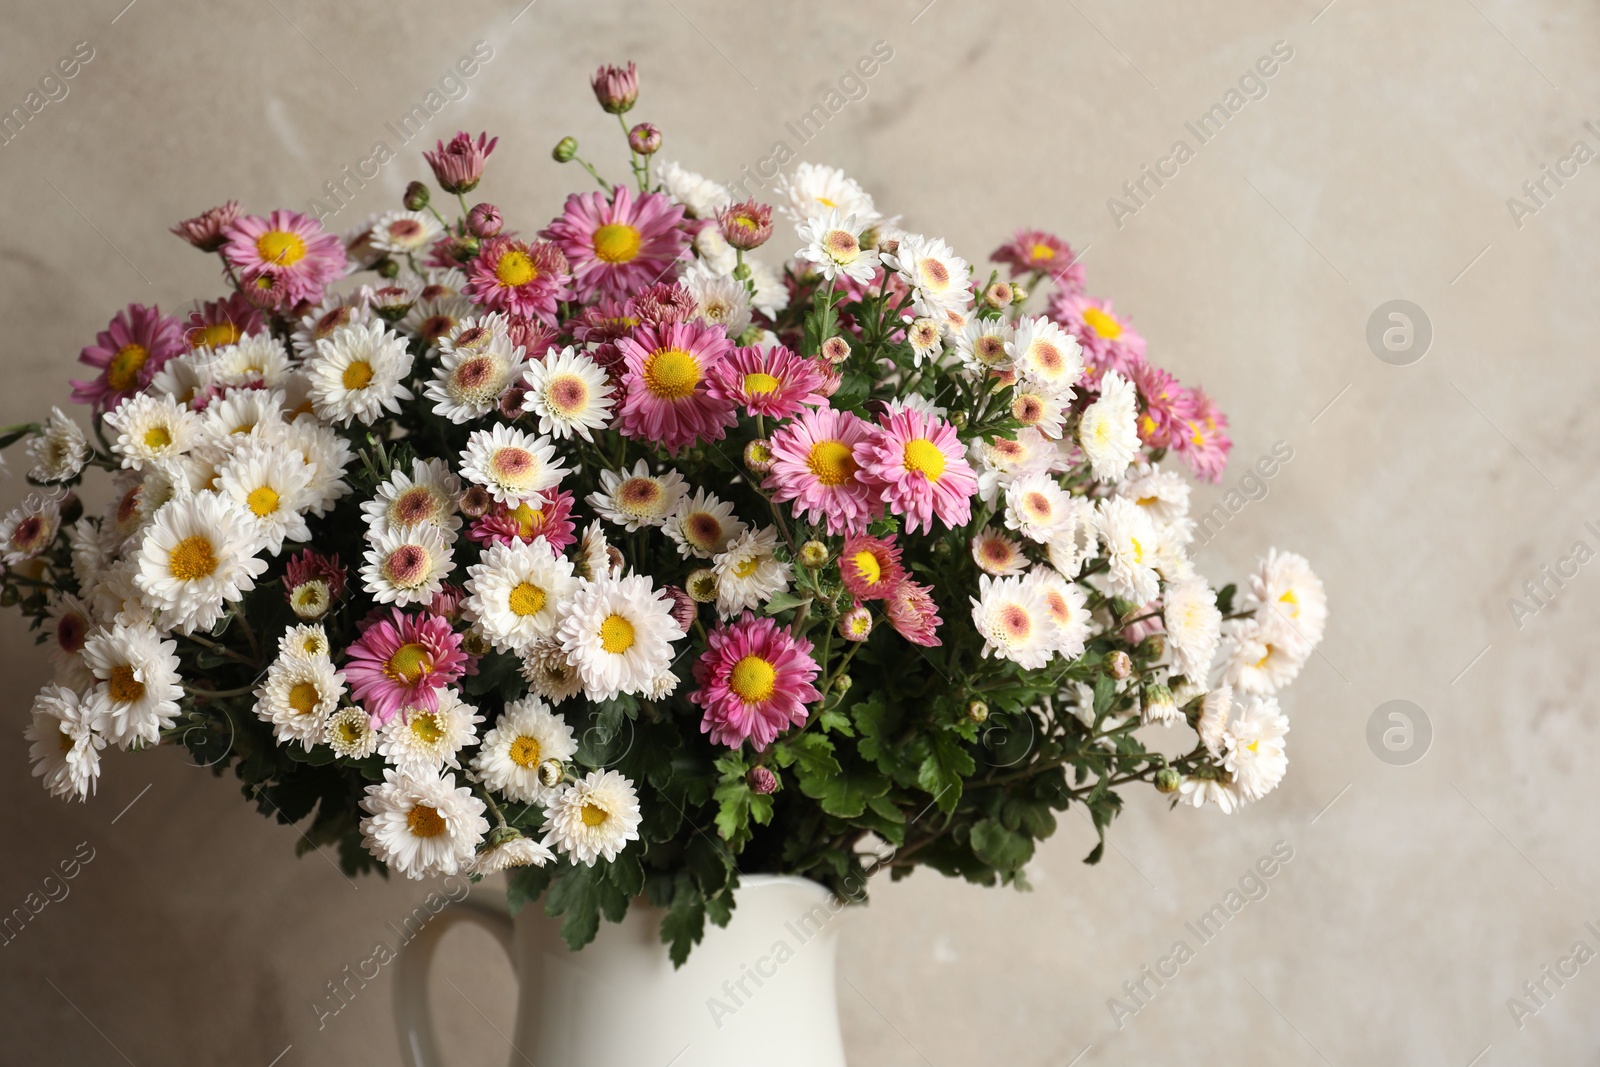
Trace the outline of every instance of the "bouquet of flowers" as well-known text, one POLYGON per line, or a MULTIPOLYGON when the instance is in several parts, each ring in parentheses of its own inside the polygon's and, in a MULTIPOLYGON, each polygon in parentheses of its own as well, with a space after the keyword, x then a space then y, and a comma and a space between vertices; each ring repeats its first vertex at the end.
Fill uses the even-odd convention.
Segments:
POLYGON ((552 153, 598 181, 539 231, 518 233, 488 201, 469 205, 498 142, 461 133, 426 155, 438 191, 413 181, 401 205, 341 237, 292 210, 247 216, 231 201, 172 229, 219 260, 227 292, 180 317, 130 305, 81 354, 88 431, 64 412, 0 432, 0 447, 26 439, 33 492, 0 523, 4 601, 32 619, 57 671, 32 704, 33 771, 56 796, 93 793, 104 753, 177 742, 218 774, 230 767, 263 813, 300 827, 303 848, 335 847, 348 872, 375 867, 409 876, 508 871, 512 907, 542 898, 575 948, 642 894, 666 911, 661 935, 679 962, 710 922, 726 923, 741 873, 795 873, 859 900, 873 871, 904 876, 920 864, 983 884, 1025 884, 1024 867, 1070 805, 1082 804, 1102 838, 1131 784, 1229 812, 1270 792, 1285 774, 1287 720, 1275 699, 1323 635, 1323 587, 1301 556, 1271 551, 1243 586, 1214 589, 1190 563, 1189 485, 1174 467, 1217 481, 1230 448, 1226 419, 1209 398, 1147 362, 1144 339, 1107 301, 1090 296, 1072 249, 1050 233, 1021 230, 978 271, 941 239, 906 230, 840 170, 800 163, 759 203, 659 157, 661 130, 624 119, 639 93, 634 65, 597 72, 593 92, 624 129, 631 180, 614 185, 565 138, 552 153), (95 516, 73 491, 91 469, 107 472, 110 504, 95 516))

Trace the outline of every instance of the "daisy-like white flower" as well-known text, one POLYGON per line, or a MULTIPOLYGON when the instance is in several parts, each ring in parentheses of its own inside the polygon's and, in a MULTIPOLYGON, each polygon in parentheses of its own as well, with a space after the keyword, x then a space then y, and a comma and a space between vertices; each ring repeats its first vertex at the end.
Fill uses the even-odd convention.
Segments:
POLYGON ((979 496, 987 504, 994 505, 1001 492, 1016 478, 1031 471, 1059 471, 1068 467, 1056 442, 1052 442, 1035 429, 1022 429, 1012 437, 1001 436, 988 441, 980 437, 971 442, 970 451, 977 475, 979 496))
POLYGON ((464 611, 496 648, 507 653, 527 650, 535 641, 554 632, 569 597, 578 585, 571 561, 555 552, 542 537, 528 543, 517 541, 491 545, 484 550, 480 562, 469 567, 464 611))
POLYGON ((127 625, 143 625, 149 623, 156 609, 136 583, 140 562, 137 557, 116 560, 101 569, 90 586, 84 590, 96 618, 105 622, 127 625))
POLYGON ((737 337, 749 326, 751 319, 751 297, 743 282, 730 276, 720 275, 696 262, 682 276, 681 283, 695 302, 694 317, 707 324, 722 327, 730 337, 737 337))
POLYGON ((1205 774, 1198 774, 1185 777, 1180 784, 1179 801, 1197 808, 1203 807, 1208 803, 1214 804, 1225 814, 1230 814, 1244 806, 1244 799, 1234 787, 1224 771, 1223 777, 1217 777, 1215 771, 1205 774))
POLYGON ((1047 601, 1038 586, 1022 577, 997 578, 981 575, 979 597, 971 599, 973 624, 985 643, 982 654, 1010 660, 1029 670, 1045 668, 1056 649, 1057 637, 1055 624, 1047 601))
POLYGON ((1257 618, 1238 620, 1227 635, 1222 656, 1224 680, 1243 694, 1255 696, 1269 695, 1283 689, 1297 677, 1313 647, 1301 638, 1286 633, 1286 627, 1275 628, 1257 618))
POLYGON ((467 448, 461 454, 461 473, 468 481, 484 486, 497 501, 514 506, 558 485, 568 469, 557 464, 555 447, 549 439, 529 434, 510 426, 498 424, 489 429, 474 431, 469 438, 467 448))
POLYGON ((459 270, 428 271, 428 280, 420 292, 416 302, 400 324, 400 330, 432 348, 437 348, 443 339, 456 330, 465 319, 474 314, 477 309, 463 293, 466 280, 459 270))
POLYGON ((876 225, 882 218, 869 194, 855 181, 836 168, 800 161, 790 173, 780 176, 774 190, 774 202, 780 211, 798 225, 805 220, 826 217, 832 210, 855 216, 864 228, 876 225))
POLYGON ((942 239, 913 234, 902 236, 895 254, 884 257, 884 264, 895 270, 912 290, 914 308, 919 315, 944 321, 948 310, 959 310, 970 304, 972 297, 969 265, 942 239))
POLYGON ((746 531, 730 541, 725 550, 712 558, 717 585, 716 609, 723 618, 730 618, 748 609, 758 609, 775 594, 788 590, 792 577, 792 565, 776 558, 774 552, 778 533, 772 526, 746 531))
POLYGON ((61 593, 50 606, 43 626, 52 659, 56 666, 56 681, 80 690, 93 686, 95 680, 82 655, 85 644, 95 625, 91 610, 79 597, 61 593))
POLYGON ((1240 606, 1247 610, 1253 610, 1269 635, 1280 643, 1313 646, 1321 642, 1327 620, 1327 601, 1323 584, 1304 557, 1293 553, 1281 552, 1274 548, 1260 561, 1256 573, 1251 575, 1249 589, 1240 606))
POLYGON ((1075 501, 1050 474, 1032 472, 1019 477, 1008 486, 1005 495, 1006 507, 1004 518, 1006 527, 1037 543, 1047 544, 1060 534, 1076 512, 1075 501))
POLYGON ((434 377, 425 388, 426 397, 434 401, 433 409, 435 413, 459 425, 481 418, 496 409, 505 390, 522 376, 525 363, 522 350, 505 342, 479 350, 453 351, 442 356, 434 377))
POLYGON ((1215 593, 1203 579, 1193 578, 1187 580, 1169 583, 1163 593, 1162 621, 1171 651, 1174 672, 1194 679, 1206 679, 1220 639, 1221 614, 1216 605, 1215 593))
POLYGON ((486 788, 516 803, 545 803, 557 790, 539 782, 539 766, 546 761, 567 762, 577 752, 577 744, 570 726, 537 696, 531 695, 508 704, 493 728, 485 734, 479 751, 470 764, 486 788))
POLYGON ((521 672, 532 693, 556 705, 582 692, 583 682, 578 670, 569 662, 558 638, 553 635, 537 641, 523 654, 521 672))
POLYGON ((67 482, 81 473, 89 455, 87 440, 83 430, 58 407, 52 407, 51 415, 41 432, 28 443, 27 453, 35 462, 30 474, 35 480, 45 482, 67 482))
POLYGON ((84 660, 97 681, 86 702, 94 713, 98 730, 120 747, 127 748, 138 742, 153 745, 159 742, 160 730, 174 725, 183 695, 175 640, 164 641, 152 626, 114 624, 108 629, 97 629, 87 637, 83 651, 84 660))
POLYGON ((1136 424, 1137 394, 1130 382, 1115 372, 1108 372, 1102 380, 1100 396, 1083 411, 1078 429, 1078 441, 1096 477, 1102 481, 1115 481, 1121 478, 1141 447, 1136 424))
POLYGON ((200 438, 200 419, 169 396, 139 394, 125 400, 103 420, 118 434, 111 442, 112 451, 120 457, 123 468, 142 469, 147 463, 176 459, 194 446, 200 438))
POLYGON ((681 475, 669 468, 659 475, 651 475, 648 462, 641 458, 631 471, 617 472, 607 470, 600 472, 601 491, 590 495, 586 501, 601 517, 630 531, 662 526, 678 507, 686 494, 686 485, 681 475))
POLYGON ((326 658, 291 655, 281 657, 272 663, 262 683, 256 690, 256 714, 263 721, 271 724, 275 738, 282 744, 297 742, 307 750, 324 740, 326 724, 345 692, 343 678, 326 658))
POLYGON ((1028 568, 1029 562, 1019 543, 993 527, 987 526, 971 540, 971 553, 975 562, 984 573, 997 577, 1007 577, 1022 573, 1028 568))
POLYGON ((330 660, 331 648, 329 640, 322 626, 317 623, 293 625, 287 628, 279 639, 278 652, 280 657, 294 657, 313 660, 330 660))
POLYGON ((372 247, 378 250, 402 256, 419 252, 426 248, 444 231, 442 226, 433 216, 421 211, 393 211, 382 215, 369 229, 369 241, 372 247))
POLYGON ((688 170, 675 161, 656 160, 655 173, 670 198, 684 207, 689 215, 696 219, 710 219, 722 208, 732 203, 732 196, 726 187, 698 173, 688 170))
POLYGON ((871 520, 881 513, 882 505, 871 484, 859 477, 861 467, 855 450, 870 443, 876 435, 873 426, 852 413, 824 407, 805 411, 776 430, 769 443, 773 462, 762 487, 771 492, 774 503, 793 501, 796 517, 825 524, 830 534, 865 532, 871 520))
POLYGON ((310 417, 302 417, 292 422, 285 431, 284 445, 298 452, 312 474, 307 490, 309 502, 306 510, 318 517, 325 516, 339 500, 350 493, 351 487, 343 478, 344 471, 354 459, 354 453, 348 441, 329 427, 310 417))
POLYGON ((676 544, 680 557, 710 559, 723 551, 730 541, 742 534, 747 528, 745 523, 734 516, 732 506, 702 488, 682 500, 663 526, 666 534, 676 544))
POLYGON ((1225 731, 1223 741, 1223 767, 1231 776, 1234 789, 1247 800, 1259 800, 1280 783, 1287 770, 1284 736, 1290 728, 1274 697, 1243 700, 1225 731))
POLYGON ((362 510, 372 534, 426 525, 436 527, 444 537, 446 544, 453 544, 463 521, 455 509, 461 483, 443 460, 415 459, 409 475, 398 469, 393 470, 387 480, 378 486, 373 497, 362 504, 362 510))
POLYGON ((1084 498, 1073 497, 1068 514, 1054 536, 1046 545, 1047 556, 1053 568, 1069 579, 1076 578, 1086 563, 1097 554, 1099 542, 1095 520, 1096 507, 1084 498))
POLYGON ((1116 486, 1116 492, 1131 499, 1150 514, 1152 521, 1165 538, 1186 545, 1192 538, 1193 524, 1189 517, 1190 484, 1183 477, 1171 471, 1163 471, 1158 467, 1141 464, 1116 486))
POLYGON ((438 527, 420 523, 416 526, 369 533, 369 547, 364 555, 365 563, 360 572, 365 587, 378 603, 402 606, 427 603, 442 589, 444 578, 455 568, 451 551, 438 527))
POLYGON ((322 421, 348 426, 354 421, 369 425, 386 411, 398 414, 401 402, 414 396, 404 382, 411 374, 413 359, 405 338, 376 322, 350 325, 334 330, 328 337, 318 341, 315 354, 303 365, 310 378, 309 393, 316 414, 322 421))
POLYGON ((578 543, 573 573, 587 581, 595 581, 605 578, 614 578, 620 575, 624 562, 621 553, 607 543, 599 521, 595 520, 587 527, 578 543))
POLYGON ((232 501, 207 492, 175 499, 158 512, 139 549, 136 585, 161 612, 163 624, 187 634, 212 627, 229 604, 238 602, 267 568, 267 561, 257 558, 259 543, 254 517, 232 501))
POLYGON ((476 854, 471 869, 474 874, 484 876, 526 866, 544 866, 555 859, 555 854, 544 844, 514 831, 497 836, 491 834, 490 843, 476 854))
POLYGON ((259 543, 272 555, 280 553, 286 540, 301 542, 310 541, 311 533, 302 512, 311 503, 309 492, 313 472, 289 450, 259 442, 239 448, 219 470, 217 491, 234 502, 253 519, 259 543))
POLYGON ((618 771, 591 771, 582 779, 559 791, 547 804, 544 828, 546 832, 545 843, 572 857, 573 861, 592 867, 597 859, 614 860, 628 842, 639 839, 638 827, 642 817, 636 791, 632 783, 618 771))
POLYGON ((505 315, 499 312, 492 312, 485 315, 469 317, 462 320, 449 332, 439 340, 439 350, 444 354, 483 351, 491 347, 510 345, 509 322, 505 315))
POLYGON ((461 749, 474 743, 477 737, 477 725, 483 721, 476 708, 464 702, 456 689, 446 688, 439 691, 436 708, 408 708, 385 724, 380 733, 378 752, 401 773, 419 776, 437 773, 442 767, 461 768, 457 756, 461 749))
POLYGON ((672 643, 685 635, 673 613, 674 601, 652 585, 648 576, 634 575, 630 577, 582 582, 570 597, 566 614, 556 633, 571 664, 579 671, 586 695, 593 701, 608 700, 622 693, 637 694, 645 691, 654 679, 667 670, 673 657, 672 643))
POLYGON ((951 529, 963 526, 971 519, 971 501, 977 490, 977 478, 965 458, 963 446, 952 424, 908 407, 888 415, 880 424, 880 431, 870 439, 855 446, 854 457, 863 479, 874 488, 892 513, 904 516, 906 534, 916 533, 920 529, 932 530, 932 520, 936 516, 951 529))
POLYGON ((604 370, 589 356, 568 345, 559 352, 528 363, 523 375, 527 390, 523 403, 524 409, 539 415, 539 431, 563 440, 576 435, 592 441, 592 431, 606 428, 612 416, 613 389, 604 370))
POLYGON ((335 711, 326 722, 322 740, 340 757, 348 759, 363 759, 373 754, 377 749, 380 735, 373 727, 366 711, 356 707, 346 706, 335 711))
POLYGON ((1229 721, 1233 705, 1233 688, 1228 685, 1222 685, 1207 692, 1202 696, 1200 710, 1195 723, 1196 732, 1207 750, 1213 757, 1220 756, 1223 750, 1225 731, 1229 721))
POLYGON ((201 417, 200 428, 211 443, 229 449, 240 441, 276 443, 281 437, 285 422, 282 412, 285 395, 282 391, 261 389, 229 389, 222 398, 208 403, 201 417))
POLYGON ((1098 540, 1104 544, 1109 562, 1108 587, 1111 594, 1141 606, 1153 600, 1159 594, 1159 577, 1155 567, 1155 549, 1158 535, 1149 518, 1138 505, 1120 496, 1102 498, 1095 506, 1094 525, 1098 540))
POLYGON ((53 545, 60 529, 60 500, 31 494, 22 504, 8 512, 0 522, 0 562, 11 567, 15 567, 42 554, 53 545))
POLYGON ((1010 406, 1012 415, 1021 426, 1036 429, 1054 441, 1062 436, 1067 409, 1063 406, 1062 399, 1036 386, 1027 386, 1014 389, 1010 406))
POLYGON ((1014 334, 1013 326, 1003 320, 974 318, 953 339, 956 352, 963 366, 979 376, 1006 370, 1012 366, 1011 344, 1014 334))
POLYGON ((1084 367, 1080 346, 1077 339, 1049 319, 1041 317, 1024 317, 1017 325, 1011 346, 1015 368, 1024 381, 1033 383, 1049 393, 1070 398, 1073 387, 1082 375, 1084 367))
POLYGON ((46 685, 37 695, 33 704, 31 722, 24 735, 31 743, 29 757, 33 764, 33 776, 42 778, 46 789, 53 796, 83 800, 95 791, 100 769, 100 752, 107 740, 95 730, 96 712, 72 689, 57 685, 46 685))
POLYGON ((906 339, 911 346, 914 366, 921 366, 923 360, 935 357, 942 349, 942 329, 938 320, 923 317, 913 320, 906 331, 906 339))
POLYGON ((241 338, 239 342, 214 350, 207 369, 217 387, 225 388, 276 389, 283 388, 289 380, 291 369, 288 353, 282 344, 270 334, 265 332, 241 338))
POLYGON ((860 235, 867 227, 851 215, 842 215, 838 210, 831 210, 824 216, 806 219, 796 225, 800 240, 806 243, 796 252, 796 257, 816 264, 819 272, 829 280, 841 278, 863 285, 871 281, 879 266, 879 255, 876 250, 861 247, 860 235))
POLYGON ((360 806, 370 814, 360 822, 364 847, 392 870, 416 880, 428 875, 456 875, 471 865, 478 845, 489 830, 485 805, 467 786, 456 786, 454 776, 434 774, 412 776, 386 768, 383 781, 368 788, 360 806))
POLYGON ((301 359, 310 359, 316 354, 318 341, 329 338, 337 330, 350 326, 367 324, 375 321, 375 317, 365 303, 345 303, 337 297, 332 297, 303 315, 290 340, 295 352, 301 359))
POLYGON ((820 671, 809 640, 794 637, 770 618, 758 618, 747 611, 737 622, 719 626, 709 634, 706 650, 700 657, 693 672, 701 684, 688 698, 704 710, 701 732, 709 734, 712 742, 737 749, 749 740, 758 751, 766 748, 786 728, 803 724, 807 717, 807 705, 821 697, 813 683, 820 671))
POLYGON ((1030 570, 1025 580, 1034 586, 1043 597, 1054 624, 1054 650, 1068 660, 1075 659, 1082 654, 1090 634, 1091 617, 1087 607, 1087 598, 1078 586, 1064 578, 1052 568, 1041 565, 1030 570))

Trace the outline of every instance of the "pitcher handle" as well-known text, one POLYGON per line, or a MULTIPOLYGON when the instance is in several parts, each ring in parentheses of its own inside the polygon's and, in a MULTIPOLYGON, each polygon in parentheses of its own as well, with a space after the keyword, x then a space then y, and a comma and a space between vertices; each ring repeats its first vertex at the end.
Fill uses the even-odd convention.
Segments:
POLYGON ((439 941, 452 927, 461 922, 474 923, 487 930, 511 957, 513 922, 505 912, 476 902, 451 902, 422 928, 414 938, 402 947, 397 960, 394 1009, 403 1062, 408 1067, 444 1067, 438 1048, 429 999, 428 978, 433 957, 439 941))

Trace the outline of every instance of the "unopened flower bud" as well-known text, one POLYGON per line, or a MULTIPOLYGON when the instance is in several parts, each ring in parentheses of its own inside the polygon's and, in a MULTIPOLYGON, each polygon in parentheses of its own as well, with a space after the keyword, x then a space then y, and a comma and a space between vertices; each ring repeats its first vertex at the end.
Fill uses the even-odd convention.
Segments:
POLYGON ((898 253, 900 241, 896 238, 888 238, 878 242, 877 247, 881 254, 894 255, 898 253))
POLYGON ((289 596, 289 603, 295 615, 305 621, 315 621, 326 615, 331 606, 331 594, 328 584, 320 579, 313 579, 303 582, 294 588, 289 596))
POLYGON ((771 206, 756 201, 752 198, 720 209, 716 215, 720 232, 724 239, 731 247, 746 251, 759 247, 769 239, 773 230, 771 206))
POLYGON ((397 277, 400 271, 400 265, 393 260, 386 257, 375 264, 375 271, 383 278, 392 280, 397 277))
POLYGON ((820 541, 808 540, 800 548, 799 557, 800 561, 804 566, 814 569, 822 567, 828 561, 829 553, 826 545, 820 541))
POLYGON ((1165 767, 1158 771, 1155 777, 1155 786, 1159 793, 1168 794, 1176 792, 1181 786, 1182 777, 1178 771, 1170 767, 1165 767))
POLYGON ((970 721, 981 724, 986 721, 990 714, 990 710, 987 704, 981 700, 974 699, 967 704, 966 715, 970 721))
POLYGON ((486 239, 494 236, 501 231, 503 223, 501 214, 495 205, 488 203, 479 203, 470 210, 467 221, 469 232, 481 239, 486 239))
POLYGON ((997 309, 1005 308, 1010 305, 1014 298, 1014 292, 1011 284, 1003 281, 998 281, 991 284, 984 290, 983 297, 985 303, 990 307, 997 309))
POLYGON ((591 78, 591 85, 597 100, 606 112, 620 115, 631 109, 637 100, 639 88, 636 64, 630 61, 625 69, 609 65, 600 67, 591 78))
POLYGON ((745 447, 743 457, 746 467, 755 473, 764 474, 771 470, 774 460, 770 444, 767 440, 758 439, 748 443, 745 447))
POLYGON ((546 788, 553 788, 561 782, 564 773, 562 764, 558 760, 550 759, 540 763, 537 770, 538 782, 546 788))
POLYGON ((741 262, 736 265, 732 276, 737 280, 742 281, 749 279, 752 273, 751 269, 748 263, 741 262))
POLYGON ((75 492, 67 491, 60 502, 60 520, 63 526, 67 526, 77 522, 83 515, 83 504, 75 492))
POLYGON ((1119 680, 1128 678, 1132 671, 1132 661, 1126 652, 1118 650, 1111 653, 1106 660, 1106 667, 1111 676, 1119 680))
POLYGON ((375 291, 370 302, 372 309, 379 317, 392 324, 404 319, 415 303, 416 295, 412 290, 397 286, 385 286, 375 291))
POLYGON ((821 349, 822 355, 832 363, 836 365, 845 361, 851 355, 851 347, 848 341, 842 336, 837 335, 827 339, 823 344, 821 349))
POLYGON ((965 410, 958 409, 950 413, 949 420, 952 426, 958 430, 963 428, 967 425, 968 417, 965 410))
POLYGON ((556 162, 567 163, 574 159, 578 149, 578 142, 574 137, 566 136, 559 141, 552 151, 552 156, 556 162))
POLYGON ((1166 685, 1154 684, 1144 688, 1142 720, 1147 723, 1157 723, 1170 724, 1180 717, 1172 692, 1166 685))
POLYGON ((711 603, 717 599, 717 579, 714 571, 709 568, 701 568, 689 573, 685 583, 685 590, 696 603, 711 603))
POLYGON ((755 766, 747 773, 747 782, 752 792, 759 795, 767 795, 775 792, 779 784, 777 775, 766 766, 755 766))
POLYGON ((641 155, 651 155, 658 151, 662 144, 662 131, 652 123, 645 122, 636 125, 628 132, 628 142, 632 151, 641 155))
POLYGON ((873 627, 873 620, 870 611, 862 605, 857 605, 840 617, 837 631, 844 640, 855 642, 864 641, 869 637, 873 627))
POLYGON ((500 414, 509 421, 514 421, 524 414, 526 398, 530 390, 520 385, 513 385, 508 387, 499 400, 498 407, 500 414))
POLYGON ((1165 637, 1161 634, 1151 634, 1140 643, 1137 649, 1137 653, 1141 658, 1154 661, 1161 658, 1165 651, 1165 637))
POLYGON ((489 653, 492 647, 487 637, 474 628, 463 632, 460 646, 462 651, 473 658, 481 658, 489 653))
POLYGON ((430 194, 426 185, 419 181, 412 181, 407 185, 403 197, 403 206, 410 211, 422 211, 430 204, 430 194))
POLYGON ((682 588, 672 585, 665 585, 662 590, 673 604, 671 613, 683 631, 688 632, 697 618, 698 610, 694 599, 682 588))
POLYGON ((491 494, 483 486, 471 485, 461 495, 459 502, 459 507, 462 513, 470 518, 479 518, 486 514, 494 505, 494 500, 491 494))
POLYGON ((849 674, 841 674, 835 680, 832 687, 836 693, 841 694, 847 693, 854 682, 849 674))
POLYGON ((1011 285, 1013 297, 1013 301, 1020 304, 1026 301, 1029 295, 1028 291, 1024 285, 1013 282, 1011 285))

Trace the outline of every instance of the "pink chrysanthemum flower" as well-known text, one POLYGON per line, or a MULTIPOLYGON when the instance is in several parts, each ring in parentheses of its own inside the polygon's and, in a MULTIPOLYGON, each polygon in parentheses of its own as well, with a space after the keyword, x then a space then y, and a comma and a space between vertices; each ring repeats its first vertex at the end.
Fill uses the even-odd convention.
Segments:
POLYGON ((635 199, 626 187, 618 187, 610 202, 602 192, 569 195, 563 213, 540 235, 558 243, 571 264, 579 300, 589 302, 595 295, 620 299, 657 281, 686 248, 688 239, 680 227, 685 209, 662 194, 648 193, 635 199))
POLYGON ((238 218, 241 209, 237 201, 230 200, 223 204, 209 209, 196 217, 184 220, 170 227, 170 231, 203 252, 217 252, 225 242, 225 228, 238 218))
POLYGON ((482 545, 508 544, 516 540, 527 544, 542 536, 556 552, 561 552, 576 541, 575 525, 570 519, 574 496, 563 489, 550 494, 540 494, 509 509, 499 505, 475 521, 468 531, 468 538, 482 545))
POLYGON ((190 350, 206 347, 214 349, 237 343, 245 337, 259 333, 264 327, 264 321, 260 311, 237 292, 220 301, 207 301, 188 315, 184 330, 184 341, 190 350))
POLYGON ((717 627, 707 637, 707 649, 697 660, 693 673, 699 686, 688 699, 704 709, 701 731, 710 735, 711 742, 737 749, 748 739, 758 751, 765 748, 786 728, 806 722, 806 705, 821 696, 812 683, 821 670, 812 656, 813 643, 803 638, 796 638, 770 618, 757 618, 747 610, 738 621, 717 627))
POLYGON ((613 300, 602 300, 599 304, 583 308, 579 315, 567 321, 563 327, 579 344, 601 344, 615 341, 629 334, 642 323, 629 304, 613 300))
POLYGON ((894 535, 881 539, 863 534, 858 534, 847 539, 841 549, 838 561, 840 576, 846 588, 857 601, 887 598, 900 585, 906 573, 900 561, 901 551, 894 543, 894 535))
POLYGON ((462 677, 468 657, 460 650, 461 639, 446 620, 432 614, 412 615, 392 608, 390 618, 373 621, 346 651, 347 659, 343 670, 354 700, 362 705, 376 726, 389 722, 406 706, 437 710, 437 691, 462 677))
POLYGON ((101 371, 98 376, 87 381, 73 381, 72 399, 79 403, 92 404, 101 409, 113 408, 122 399, 145 388, 154 376, 169 359, 186 351, 178 319, 162 316, 158 308, 132 304, 112 320, 105 331, 98 334, 95 343, 82 349, 78 361, 101 371))
POLYGON ((882 510, 872 486, 861 480, 857 450, 871 442, 875 435, 873 426, 851 413, 824 407, 804 412, 775 432, 770 440, 771 470, 762 487, 772 493, 773 502, 794 501, 795 516, 825 523, 830 534, 861 533, 882 510))
POLYGON ((1173 376, 1147 361, 1134 370, 1131 378, 1146 406, 1138 416, 1137 426, 1140 439, 1151 448, 1176 448, 1187 433, 1187 424, 1195 418, 1197 411, 1194 394, 1181 386, 1173 376))
POLYGON ((1191 391, 1194 405, 1194 416, 1187 421, 1187 434, 1174 442, 1175 448, 1184 458, 1196 477, 1215 483, 1220 481, 1233 443, 1227 433, 1229 423, 1227 417, 1200 388, 1191 391))
POLYGON ((278 210, 265 217, 247 216, 237 219, 226 228, 226 242, 221 252, 228 263, 239 270, 245 290, 257 304, 285 309, 303 300, 318 303, 327 284, 345 275, 348 263, 344 245, 338 234, 326 232, 318 220, 295 212, 278 210))
POLYGON ((904 408, 889 415, 872 439, 855 446, 854 456, 862 477, 894 513, 905 516, 907 534, 931 528, 934 515, 952 529, 966 524, 971 519, 971 499, 977 490, 977 478, 965 458, 963 446, 952 425, 912 408, 904 408))
POLYGON ((722 440, 727 428, 737 424, 734 402, 712 396, 708 388, 714 371, 734 346, 720 326, 677 324, 661 329, 642 327, 618 343, 625 365, 622 382, 623 398, 617 426, 626 437, 659 444, 674 454, 693 442, 722 440))
POLYGON ((550 242, 528 243, 506 237, 496 237, 485 241, 477 257, 468 267, 470 276, 465 288, 466 295, 480 306, 519 316, 541 318, 552 323, 556 321, 558 301, 571 299, 567 260, 558 247, 550 242))
POLYGON ((893 628, 909 642, 927 647, 942 645, 936 631, 942 622, 930 588, 907 578, 899 584, 886 601, 885 612, 893 628))
POLYGON ((559 336, 555 327, 541 320, 514 316, 507 321, 507 336, 514 346, 522 347, 528 359, 541 359, 554 345, 559 336))
POLYGON ((627 305, 642 324, 659 328, 687 321, 695 316, 696 300, 684 287, 675 282, 658 282, 637 293, 629 300, 627 305))
POLYGON ((742 203, 732 204, 717 211, 716 216, 718 227, 725 241, 734 248, 748 251, 759 247, 770 238, 773 227, 771 206, 758 202, 751 198, 742 203))
POLYGON ((816 363, 802 357, 780 344, 768 349, 755 346, 737 348, 714 371, 708 388, 712 395, 743 406, 748 414, 780 419, 788 418, 805 406, 825 406, 827 397, 818 391, 826 378, 816 363))
POLYGON ((339 600, 343 595, 346 587, 347 573, 337 554, 325 555, 306 549, 292 557, 286 564, 283 585, 287 597, 291 597, 295 589, 310 580, 320 580, 327 584, 331 600, 339 600))
POLYGON ((1050 275, 1064 291, 1082 292, 1086 278, 1084 268, 1068 243, 1055 235, 1036 229, 1018 229, 1011 241, 995 250, 990 257, 992 261, 1009 266, 1011 278, 1019 278, 1038 271, 1050 275))
POLYGON ((481 132, 475 143, 468 132, 458 131, 450 142, 438 141, 435 151, 423 153, 442 189, 449 193, 466 193, 475 188, 481 180, 487 159, 498 143, 498 138, 488 138, 486 132, 481 132))
POLYGON ((1113 370, 1130 379, 1136 367, 1145 361, 1146 340, 1126 321, 1115 316, 1110 300, 1102 300, 1074 291, 1058 290, 1050 302, 1047 314, 1079 339, 1086 370, 1082 383, 1091 391, 1097 391, 1100 379, 1107 370, 1113 370))

